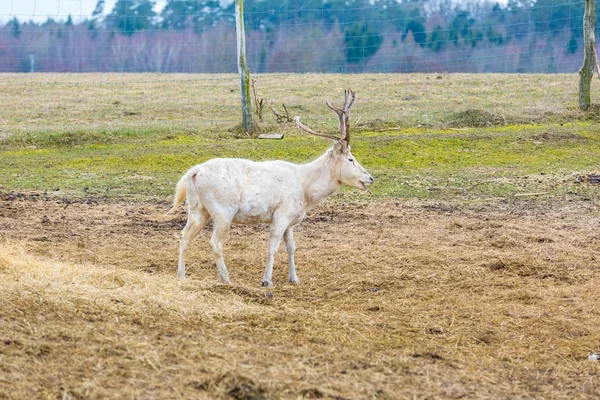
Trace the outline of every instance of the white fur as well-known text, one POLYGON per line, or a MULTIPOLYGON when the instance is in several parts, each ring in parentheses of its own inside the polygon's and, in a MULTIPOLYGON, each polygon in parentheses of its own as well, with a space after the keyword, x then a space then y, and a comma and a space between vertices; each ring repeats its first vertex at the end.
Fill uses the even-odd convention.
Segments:
POLYGON ((213 222, 213 232, 210 242, 217 267, 223 280, 230 284, 228 271, 223 260, 222 242, 232 223, 271 223, 267 262, 262 285, 272 287, 272 276, 274 257, 283 237, 288 255, 290 283, 299 283, 296 273, 294 259, 295 245, 293 235, 293 228, 304 219, 308 210, 334 193, 340 184, 344 184, 366 190, 366 185, 373 183, 373 178, 358 162, 350 152, 349 113, 355 99, 355 93, 348 88, 345 92, 345 102, 341 110, 327 102, 328 107, 338 115, 342 137, 316 133, 301 123, 299 117, 295 118, 297 126, 310 134, 330 139, 335 142, 325 153, 311 163, 300 165, 282 161, 255 162, 243 159, 213 159, 191 168, 178 182, 172 210, 188 198, 188 221, 182 232, 179 257, 178 276, 185 280, 185 252, 190 242, 211 218, 213 222))
POLYGON ((178 277, 185 280, 185 265, 184 254, 190 242, 211 218, 213 222, 213 233, 210 241, 217 267, 223 280, 230 283, 228 271, 223 260, 222 243, 231 223, 271 223, 267 262, 262 285, 271 287, 274 256, 283 236, 288 254, 289 268, 289 283, 299 283, 295 270, 293 228, 303 220, 309 210, 335 192, 340 184, 354 186, 364 190, 374 179, 354 158, 349 147, 336 142, 322 156, 310 163, 299 165, 283 161, 254 162, 242 159, 213 159, 192 168, 179 180, 174 207, 178 206, 187 196, 188 202, 188 221, 182 233, 178 270, 178 277))

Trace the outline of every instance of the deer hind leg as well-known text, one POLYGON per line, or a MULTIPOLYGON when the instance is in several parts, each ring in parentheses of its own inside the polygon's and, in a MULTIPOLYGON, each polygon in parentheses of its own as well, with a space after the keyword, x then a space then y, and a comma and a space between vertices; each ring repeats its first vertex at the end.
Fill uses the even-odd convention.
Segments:
POLYGON ((221 277, 226 283, 231 284, 228 271, 224 262, 223 255, 223 241, 228 232, 232 220, 221 216, 217 218, 213 218, 213 231, 210 243, 212 248, 213 254, 217 268, 221 277))
POLYGON ((183 280, 186 278, 185 267, 185 252, 191 241, 200 231, 205 225, 208 220, 209 216, 207 212, 204 208, 197 208, 199 209, 189 210, 187 223, 182 232, 181 236, 178 267, 177 274, 179 278, 183 280))
POLYGON ((300 282, 296 274, 294 255, 295 251, 295 243, 293 233, 293 227, 289 227, 285 232, 283 237, 285 244, 288 257, 289 271, 289 275, 288 279, 289 283, 295 284, 299 284, 300 282))
POLYGON ((288 221, 275 221, 271 228, 271 232, 268 247, 268 251, 267 264, 265 270, 262 286, 265 287, 273 287, 272 281, 272 277, 274 260, 275 255, 279 246, 281 242, 282 237, 288 226, 288 221))

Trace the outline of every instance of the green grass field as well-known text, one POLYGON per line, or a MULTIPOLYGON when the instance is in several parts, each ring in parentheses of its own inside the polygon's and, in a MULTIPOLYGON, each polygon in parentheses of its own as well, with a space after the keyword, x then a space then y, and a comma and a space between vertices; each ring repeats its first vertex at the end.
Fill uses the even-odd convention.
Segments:
MULTIPOLYGON (((469 200, 544 191, 548 196, 561 196, 568 192, 589 196, 589 190, 575 183, 572 174, 596 172, 600 149, 597 128, 597 107, 585 114, 576 110, 576 76, 562 75, 533 76, 525 75, 269 75, 256 77, 258 94, 281 113, 283 104, 317 131, 335 133, 337 120, 324 104, 325 100, 340 101, 345 86, 352 86, 359 96, 352 115, 353 152, 379 181, 371 190, 374 198, 431 198, 469 200)), ((328 145, 326 141, 308 137, 289 123, 277 124, 271 111, 266 108, 261 129, 286 134, 284 141, 255 140, 239 134, 238 95, 235 76, 109 75, 91 75, 41 76, 32 82, 27 74, 4 80, 3 91, 9 102, 0 112, 2 127, 0 178, 5 191, 32 190, 72 196, 100 196, 112 198, 158 198, 170 195, 179 176, 190 167, 213 157, 242 157, 257 160, 283 159, 295 162, 306 162, 318 156, 328 145)), ((352 198, 353 194, 343 192, 342 199, 352 198)))

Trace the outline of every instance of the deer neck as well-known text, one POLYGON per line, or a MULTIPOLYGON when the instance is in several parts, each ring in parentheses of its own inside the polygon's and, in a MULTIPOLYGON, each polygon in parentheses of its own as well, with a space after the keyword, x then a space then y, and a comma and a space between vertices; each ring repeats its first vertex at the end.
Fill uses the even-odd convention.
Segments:
POLYGON ((309 209, 328 197, 335 192, 340 185, 340 173, 337 160, 333 152, 334 148, 330 148, 325 153, 315 160, 308 164, 302 165, 302 178, 304 189, 305 203, 309 209))

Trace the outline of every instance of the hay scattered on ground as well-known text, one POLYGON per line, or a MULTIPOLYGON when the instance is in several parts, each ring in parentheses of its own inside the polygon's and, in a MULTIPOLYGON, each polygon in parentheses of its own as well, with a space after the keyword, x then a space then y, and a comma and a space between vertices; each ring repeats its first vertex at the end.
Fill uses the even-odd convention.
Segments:
POLYGON ((597 266, 600 255, 599 218, 592 203, 553 205, 523 202, 463 204, 411 202, 351 204, 322 207, 311 214, 296 234, 300 286, 286 285, 285 251, 277 255, 272 298, 260 287, 265 253, 265 227, 233 227, 224 250, 234 285, 219 283, 204 231, 194 243, 189 256, 189 281, 176 281, 177 235, 184 222, 183 212, 166 221, 163 207, 132 203, 74 203, 15 200, 1 201, 0 207, 0 398, 223 398, 246 399, 303 398, 506 398, 525 397, 567 399, 599 396, 599 363, 587 360, 588 352, 600 352, 597 326, 600 322, 597 266))

